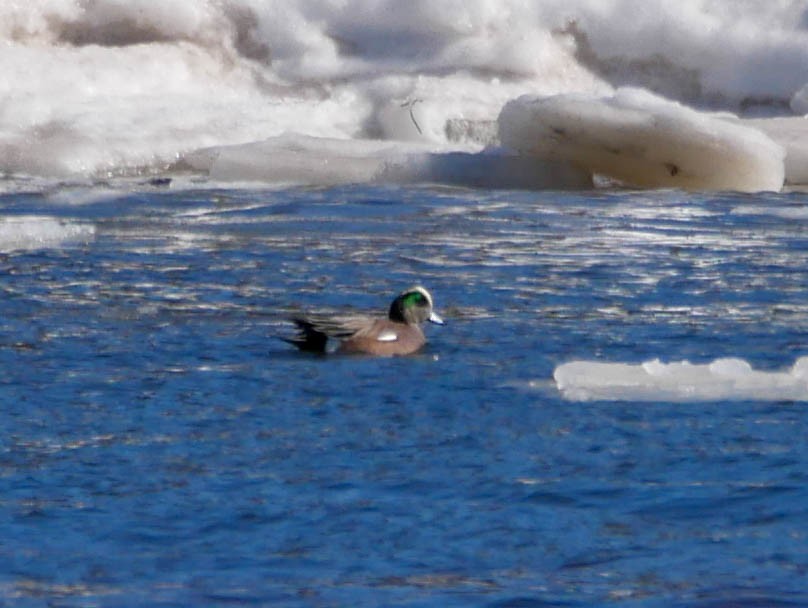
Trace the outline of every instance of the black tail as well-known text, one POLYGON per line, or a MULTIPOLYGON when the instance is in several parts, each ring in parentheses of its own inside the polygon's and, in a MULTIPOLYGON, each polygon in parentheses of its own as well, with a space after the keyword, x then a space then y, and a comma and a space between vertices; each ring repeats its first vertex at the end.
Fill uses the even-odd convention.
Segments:
POLYGON ((326 347, 328 336, 317 330, 311 322, 303 318, 298 317, 290 319, 297 326, 298 334, 293 338, 280 338, 286 342, 294 345, 302 351, 311 352, 322 353, 326 352, 326 347))

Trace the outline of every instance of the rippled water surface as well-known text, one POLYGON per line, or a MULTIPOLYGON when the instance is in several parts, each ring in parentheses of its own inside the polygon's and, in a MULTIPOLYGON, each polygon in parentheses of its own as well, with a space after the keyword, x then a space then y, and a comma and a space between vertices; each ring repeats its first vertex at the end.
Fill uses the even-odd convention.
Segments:
POLYGON ((565 400, 555 387, 553 370, 570 359, 635 363, 653 359, 701 362, 733 355, 764 371, 787 368, 808 349, 808 196, 686 195, 678 192, 573 194, 369 188, 108 193, 65 190, 0 196, 0 274, 0 603, 14 606, 235 605, 344 606, 808 606, 808 415, 803 401, 647 402, 565 400), (297 311, 385 310, 394 294, 415 282, 427 285, 448 325, 427 328, 430 343, 418 356, 388 359, 307 356, 276 338, 292 333, 284 318, 297 311))

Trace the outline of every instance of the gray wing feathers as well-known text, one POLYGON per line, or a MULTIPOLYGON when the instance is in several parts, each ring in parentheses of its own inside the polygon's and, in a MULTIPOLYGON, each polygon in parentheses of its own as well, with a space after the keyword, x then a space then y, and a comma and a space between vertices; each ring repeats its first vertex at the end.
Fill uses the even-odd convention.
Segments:
POLYGON ((309 316, 293 319, 300 328, 301 322, 308 326, 312 329, 331 338, 340 339, 346 339, 351 337, 372 325, 372 320, 367 317, 358 316, 309 315, 309 316))

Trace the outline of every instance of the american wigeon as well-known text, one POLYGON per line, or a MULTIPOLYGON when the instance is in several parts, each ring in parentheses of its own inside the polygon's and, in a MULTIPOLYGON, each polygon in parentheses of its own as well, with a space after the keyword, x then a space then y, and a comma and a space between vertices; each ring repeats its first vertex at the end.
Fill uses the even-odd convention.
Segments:
POLYGON ((387 318, 377 318, 365 316, 314 315, 298 316, 291 319, 297 327, 299 333, 293 338, 284 340, 305 351, 316 352, 326 352, 327 340, 331 338, 340 341, 336 352, 347 353, 362 353, 381 356, 407 355, 416 352, 427 342, 420 325, 427 321, 443 325, 443 321, 433 310, 433 299, 424 287, 416 286, 401 292, 391 304, 387 318))

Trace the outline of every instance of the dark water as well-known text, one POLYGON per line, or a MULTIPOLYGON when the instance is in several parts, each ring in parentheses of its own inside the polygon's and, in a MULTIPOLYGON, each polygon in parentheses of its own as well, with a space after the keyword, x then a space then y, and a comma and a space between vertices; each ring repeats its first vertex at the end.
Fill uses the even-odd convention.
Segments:
POLYGON ((349 188, 321 190, 148 192, 102 196, 11 194, 0 199, 3 219, 42 214, 95 232, 78 240, 0 253, 0 605, 21 606, 180 606, 203 605, 370 606, 808 606, 808 411, 804 402, 754 401, 691 403, 576 402, 563 400, 551 379, 555 366, 573 359, 638 362, 653 358, 699 361, 738 356, 760 369, 784 369, 808 351, 808 196, 694 196, 675 192, 574 194, 349 188), (275 337, 292 331, 283 319, 294 310, 385 310, 393 294, 417 281, 429 287, 448 325, 428 328, 430 343, 423 353, 407 358, 319 357, 299 354, 275 337))

